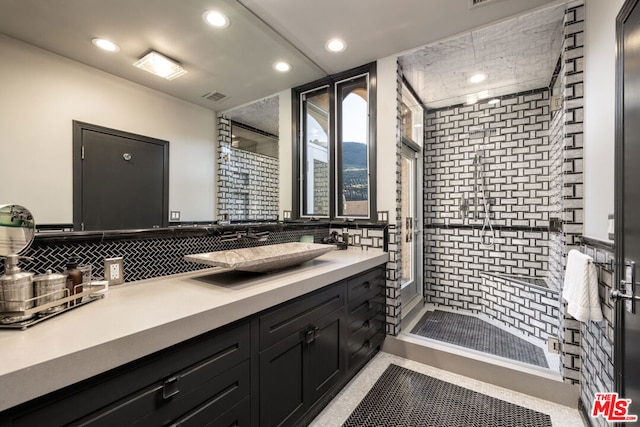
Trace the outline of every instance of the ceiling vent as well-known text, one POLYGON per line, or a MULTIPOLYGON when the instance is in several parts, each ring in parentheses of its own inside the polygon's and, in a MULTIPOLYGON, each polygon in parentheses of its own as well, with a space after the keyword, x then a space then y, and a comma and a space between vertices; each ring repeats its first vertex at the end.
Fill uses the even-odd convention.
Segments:
POLYGON ((469 0, 469 7, 470 9, 478 6, 486 4, 495 2, 495 0, 469 0))
POLYGON ((227 95, 221 93, 217 91, 213 91, 203 95, 203 98, 215 102, 219 102, 227 98, 227 95))

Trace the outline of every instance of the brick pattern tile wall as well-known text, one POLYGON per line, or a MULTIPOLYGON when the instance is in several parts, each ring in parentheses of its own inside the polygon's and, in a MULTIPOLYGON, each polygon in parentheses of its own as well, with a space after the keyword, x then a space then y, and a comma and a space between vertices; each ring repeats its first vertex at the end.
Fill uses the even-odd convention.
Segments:
POLYGON ((252 220, 277 219, 279 207, 278 199, 279 195, 279 160, 273 157, 233 148, 231 144, 231 121, 223 116, 218 116, 217 207, 219 220, 252 220))
POLYGON ((484 180, 487 199, 495 199, 491 206, 492 223, 497 226, 518 227, 547 227, 549 218, 549 91, 545 88, 532 92, 503 97, 496 106, 486 102, 468 106, 464 105, 429 111, 427 115, 427 147, 425 153, 425 215, 429 225, 472 225, 481 226, 485 215, 481 193, 478 186, 481 178, 475 179, 477 174, 481 174, 484 180), (469 213, 461 217, 460 204, 465 199, 469 205, 469 213), (474 162, 476 154, 480 155, 481 166, 477 169, 474 162), (477 219, 472 218, 475 211, 477 219))
POLYGON ((380 224, 380 227, 373 227, 361 228, 356 225, 337 226, 333 225, 330 228, 330 233, 337 233, 338 239, 341 243, 346 241, 349 246, 361 247, 363 250, 374 249, 384 249, 385 233, 385 228, 389 228, 387 224, 380 224))
POLYGON ((477 298, 482 282, 480 275, 483 271, 530 276, 544 276, 548 275, 549 173, 549 90, 542 89, 503 97, 498 105, 483 103, 470 106, 458 106, 427 112, 425 163, 425 276, 427 301, 477 313, 482 310, 477 298), (493 232, 487 227, 482 231, 485 214, 482 204, 482 194, 477 186, 476 175, 483 172, 487 198, 493 200, 490 215, 493 232), (464 198, 470 206, 469 213, 461 214, 460 206, 464 198), (474 165, 474 155, 481 153, 481 170, 474 165), (475 203, 476 188, 479 203, 475 203), (494 245, 488 245, 492 236, 494 245), (477 211, 477 220, 472 217, 477 211))
MULTIPOLYGON (((581 400, 586 408, 590 408, 597 392, 615 392, 614 379, 614 341, 615 311, 611 301, 607 298, 615 277, 614 270, 615 266, 613 249, 612 244, 609 248, 595 247, 586 242, 580 249, 595 260, 598 271, 598 278, 604 321, 600 322, 589 322, 581 324, 582 341, 580 370, 581 374, 581 400)), ((591 419, 593 425, 604 427, 611 425, 602 418, 591 419)))
POLYGON ((482 274, 482 282, 478 296, 478 300, 481 312, 486 315, 525 334, 546 342, 549 337, 558 337, 558 322, 560 306, 559 290, 531 285, 510 279, 505 276, 482 274))
MULTIPOLYGON (((579 249, 580 237, 583 233, 583 149, 583 84, 584 62, 584 23, 585 13, 583 0, 579 0, 568 3, 563 27, 565 35, 559 78, 559 93, 563 98, 563 108, 559 118, 563 131, 561 144, 562 156, 562 236, 557 237, 563 244, 562 272, 566 263, 566 255, 570 249, 579 249)), ((581 380, 581 324, 568 315, 565 307, 561 321, 563 344, 563 377, 565 382, 579 384, 581 380)), ((553 274, 557 274, 559 263, 554 269, 553 274)), ((560 251, 556 247, 553 251, 560 251)))
POLYGON ((330 208, 329 203, 330 196, 329 191, 329 166, 327 162, 322 162, 314 159, 314 193, 313 197, 314 203, 313 212, 319 215, 328 216, 330 208))
POLYGON ((402 130, 402 83, 403 77, 402 70, 398 62, 396 66, 397 71, 396 78, 396 130, 395 141, 380 141, 380 143, 391 143, 395 142, 396 150, 396 156, 395 160, 396 170, 396 177, 395 212, 389 212, 389 228, 388 233, 389 241, 388 248, 390 259, 387 265, 386 291, 387 293, 387 333, 396 337, 401 331, 401 314, 402 310, 400 294, 402 273, 401 244, 401 234, 402 220, 401 216, 402 208, 402 185, 400 181, 401 174, 402 130))

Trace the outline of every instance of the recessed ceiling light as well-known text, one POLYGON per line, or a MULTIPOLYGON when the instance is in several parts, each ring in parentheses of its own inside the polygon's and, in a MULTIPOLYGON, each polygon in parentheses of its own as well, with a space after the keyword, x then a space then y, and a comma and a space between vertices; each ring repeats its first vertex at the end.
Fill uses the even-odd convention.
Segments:
POLYGON ((92 38, 92 43, 96 46, 106 51, 112 52, 116 52, 120 50, 119 46, 116 44, 106 39, 100 38, 94 38, 93 40, 92 38))
POLYGON ((158 76, 168 80, 172 80, 187 73, 187 71, 180 64, 173 60, 172 60, 157 52, 152 51, 133 64, 133 65, 158 76))
POLYGON ((336 53, 342 52, 347 49, 345 48, 347 47, 346 42, 338 38, 336 38, 329 40, 325 45, 325 49, 329 51, 329 52, 336 53))
POLYGON ((494 98, 490 100, 487 102, 490 104, 497 104, 501 101, 497 98, 494 98))
POLYGON ((229 26, 230 22, 228 17, 222 13, 216 10, 210 10, 203 13, 203 18, 207 24, 217 28, 225 28, 229 26))
POLYGON ((479 83, 487 79, 487 75, 482 73, 478 73, 473 75, 469 78, 469 82, 472 83, 479 83))
POLYGON ((281 72, 286 72, 290 71, 292 67, 291 66, 290 64, 286 62, 281 61, 273 64, 273 68, 278 71, 281 72))

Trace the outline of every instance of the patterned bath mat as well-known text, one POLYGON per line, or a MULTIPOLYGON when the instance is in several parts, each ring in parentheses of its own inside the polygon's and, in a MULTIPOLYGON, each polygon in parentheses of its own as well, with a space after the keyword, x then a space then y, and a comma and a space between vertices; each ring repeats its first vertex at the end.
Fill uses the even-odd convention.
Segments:
POLYGON ((473 316, 443 311, 429 311, 420 319, 411 332, 424 337, 453 344, 502 357, 546 368, 549 367, 543 349, 523 339, 473 316))
POLYGON ((518 426, 537 427, 551 427, 552 423, 549 415, 482 394, 396 365, 391 364, 381 376, 344 424, 345 427, 370 426, 416 427, 420 426, 465 427, 514 427, 518 426))

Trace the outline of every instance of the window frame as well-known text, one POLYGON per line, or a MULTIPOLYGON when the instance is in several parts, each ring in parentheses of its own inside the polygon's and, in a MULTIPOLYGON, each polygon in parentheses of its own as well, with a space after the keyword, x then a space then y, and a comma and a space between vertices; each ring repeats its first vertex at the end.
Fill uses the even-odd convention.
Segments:
POLYGON ((376 113, 377 109, 376 82, 376 63, 374 62, 344 72, 338 73, 292 89, 292 164, 293 183, 292 190, 292 219, 340 219, 359 222, 369 222, 377 220, 376 185, 377 174, 376 149, 376 113), (337 201, 339 196, 337 190, 338 180, 337 176, 338 168, 336 151, 338 147, 338 130, 336 90, 339 83, 364 76, 368 74, 368 131, 367 152, 368 174, 368 190, 369 196, 367 216, 338 216, 338 210, 337 201), (303 164, 304 160, 304 144, 302 121, 302 106, 301 95, 329 86, 329 130, 328 134, 329 176, 329 216, 303 215, 303 190, 305 169, 303 164))

